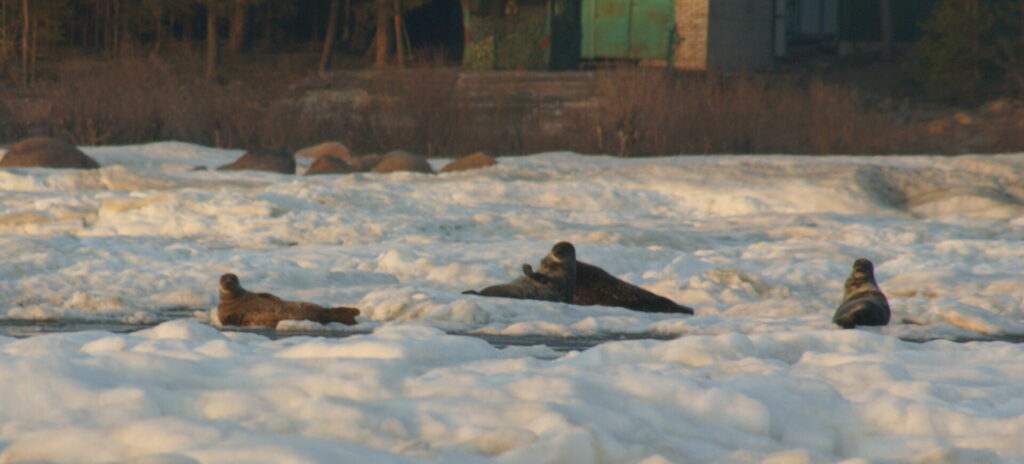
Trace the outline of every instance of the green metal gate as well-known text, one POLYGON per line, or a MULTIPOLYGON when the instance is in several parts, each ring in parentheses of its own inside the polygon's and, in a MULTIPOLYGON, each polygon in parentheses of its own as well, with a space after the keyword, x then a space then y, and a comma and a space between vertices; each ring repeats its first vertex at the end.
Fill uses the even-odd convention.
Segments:
POLYGON ((585 59, 641 59, 664 60, 669 56, 674 28, 674 0, 582 0, 582 33, 581 56, 585 59))

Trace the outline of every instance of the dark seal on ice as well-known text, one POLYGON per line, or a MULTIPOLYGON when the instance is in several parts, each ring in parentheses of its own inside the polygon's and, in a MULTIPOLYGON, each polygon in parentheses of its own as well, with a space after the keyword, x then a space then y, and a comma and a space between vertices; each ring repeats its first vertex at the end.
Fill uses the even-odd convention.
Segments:
POLYGON ((621 307, 637 311, 669 313, 694 314, 694 309, 678 304, 666 298, 617 278, 600 267, 579 261, 576 262, 576 289, 573 302, 578 305, 597 305, 621 307))
POLYGON ((282 320, 310 320, 324 324, 331 322, 338 322, 349 325, 356 324, 355 317, 360 313, 358 309, 345 307, 326 308, 312 303, 283 300, 269 293, 254 293, 242 288, 239 279, 233 272, 220 276, 220 294, 217 310, 220 323, 226 326, 263 326, 274 327, 282 320))
POLYGON ((888 324, 891 314, 889 305, 886 298, 875 281, 872 261, 861 257, 853 263, 852 271, 845 283, 843 298, 833 317, 833 322, 845 329, 850 329, 860 325, 873 326, 880 326, 888 324))
POLYGON ((494 297, 541 300, 572 303, 574 298, 576 283, 576 267, 575 248, 570 242, 558 242, 542 260, 540 268, 536 271, 528 264, 523 264, 524 276, 519 278, 512 282, 486 287, 478 292, 471 290, 462 293, 494 297))

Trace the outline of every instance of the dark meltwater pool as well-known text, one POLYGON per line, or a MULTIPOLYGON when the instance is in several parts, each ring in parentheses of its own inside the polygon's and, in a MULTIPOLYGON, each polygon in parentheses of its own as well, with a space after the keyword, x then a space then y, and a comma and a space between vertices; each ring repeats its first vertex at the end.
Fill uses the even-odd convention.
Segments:
MULTIPOLYGON (((496 347, 543 345, 557 351, 585 350, 602 343, 613 341, 650 339, 661 340, 668 340, 676 337, 662 334, 611 334, 604 336, 557 337, 534 335, 512 336, 451 332, 449 334, 470 336, 482 339, 496 347)), ((104 331, 114 333, 128 333, 152 327, 160 323, 130 323, 110 321, 47 321, 25 320, 0 320, 0 336, 21 338, 56 333, 84 331, 104 331)), ((359 331, 310 331, 294 330, 280 331, 270 328, 231 328, 222 330, 229 332, 240 332, 258 334, 273 339, 300 336, 309 336, 331 338, 339 338, 368 333, 359 331)))
MULTIPOLYGON (((0 336, 20 338, 56 333, 87 331, 104 331, 114 333, 128 333, 152 327, 169 320, 192 317, 194 310, 188 309, 164 311, 166 318, 155 322, 143 323, 133 323, 114 321, 90 320, 30 320, 8 319, 0 320, 0 336)), ((531 346, 542 345, 561 352, 585 350, 606 342, 629 340, 670 340, 678 336, 654 333, 608 334, 596 336, 562 337, 537 335, 508 336, 465 332, 449 332, 450 334, 468 336, 479 338, 498 348, 513 346, 531 346)), ((238 332, 258 334, 273 339, 301 336, 307 336, 331 338, 341 338, 370 332, 357 330, 349 331, 285 330, 281 331, 271 328, 229 328, 223 330, 227 332, 238 332)), ((960 343, 1002 341, 1013 343, 1024 343, 1024 336, 1013 336, 993 337, 979 334, 975 337, 949 338, 909 338, 901 337, 902 340, 910 342, 925 342, 942 339, 960 343)))

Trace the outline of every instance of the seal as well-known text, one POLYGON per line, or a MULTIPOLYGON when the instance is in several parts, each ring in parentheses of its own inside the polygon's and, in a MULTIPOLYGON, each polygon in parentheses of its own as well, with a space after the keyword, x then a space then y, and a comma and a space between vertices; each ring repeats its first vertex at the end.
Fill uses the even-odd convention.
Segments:
POLYGON ((331 322, 338 322, 349 325, 356 324, 355 316, 360 313, 358 309, 345 307, 326 308, 312 303, 283 300, 269 293, 254 293, 242 288, 239 279, 233 272, 220 276, 220 291, 217 312, 221 325, 240 326, 265 326, 274 327, 282 320, 310 320, 324 324, 331 322))
POLYGON ((567 242, 559 242, 553 246, 549 253, 541 261, 540 268, 535 272, 530 264, 523 264, 522 268, 524 275, 512 282, 487 287, 479 291, 468 290, 462 293, 493 297, 504 297, 508 298, 541 300, 572 303, 576 289, 576 259, 574 246, 567 242))
POLYGON ((864 258, 859 258, 853 264, 851 273, 845 282, 843 298, 833 317, 833 322, 846 330, 859 325, 872 326, 887 325, 890 319, 891 313, 887 300, 875 281, 872 262, 864 258))
POLYGON ((669 299, 617 278, 600 267, 583 262, 577 260, 576 267, 576 289, 573 302, 578 305, 596 305, 621 307, 637 311, 648 312, 694 314, 694 309, 678 304, 669 299))

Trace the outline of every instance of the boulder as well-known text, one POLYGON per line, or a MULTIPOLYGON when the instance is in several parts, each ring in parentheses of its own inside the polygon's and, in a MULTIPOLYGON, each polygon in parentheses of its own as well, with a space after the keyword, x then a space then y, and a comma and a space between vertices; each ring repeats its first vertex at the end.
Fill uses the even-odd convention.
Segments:
POLYGON ((383 159, 382 155, 372 153, 357 157, 353 165, 359 172, 369 172, 383 159))
POLYGON ((1004 113, 1012 109, 1014 105, 1008 98, 1000 98, 986 103, 980 107, 980 112, 987 115, 994 114, 1004 113))
POLYGON ((306 158, 317 159, 325 155, 331 156, 344 161, 350 165, 354 165, 355 158, 344 144, 335 141, 331 141, 304 148, 296 152, 294 156, 298 158, 306 158))
POLYGON ((972 116, 963 111, 959 111, 953 115, 953 120, 962 125, 966 126, 973 125, 977 120, 972 116))
POLYGON ((404 171, 424 173, 434 173, 433 169, 424 157, 400 150, 396 150, 388 153, 372 168, 372 172, 377 173, 388 173, 404 171))
POLYGON ((345 161, 329 154, 324 154, 315 159, 308 170, 307 170, 304 175, 327 174, 344 174, 356 172, 356 168, 345 161))
POLYGON ((250 150, 233 162, 219 167, 216 170, 253 170, 275 172, 287 174, 295 174, 296 164, 292 155, 280 150, 250 150))
POLYGON ((447 172, 460 171, 480 168, 494 165, 498 163, 494 158, 482 152, 476 152, 469 155, 454 160, 443 167, 440 171, 441 173, 447 172))
POLYGON ((11 146, 0 161, 0 167, 37 167, 83 169, 96 169, 100 167, 97 162, 74 146, 64 141, 50 137, 32 137, 18 142, 11 146))

